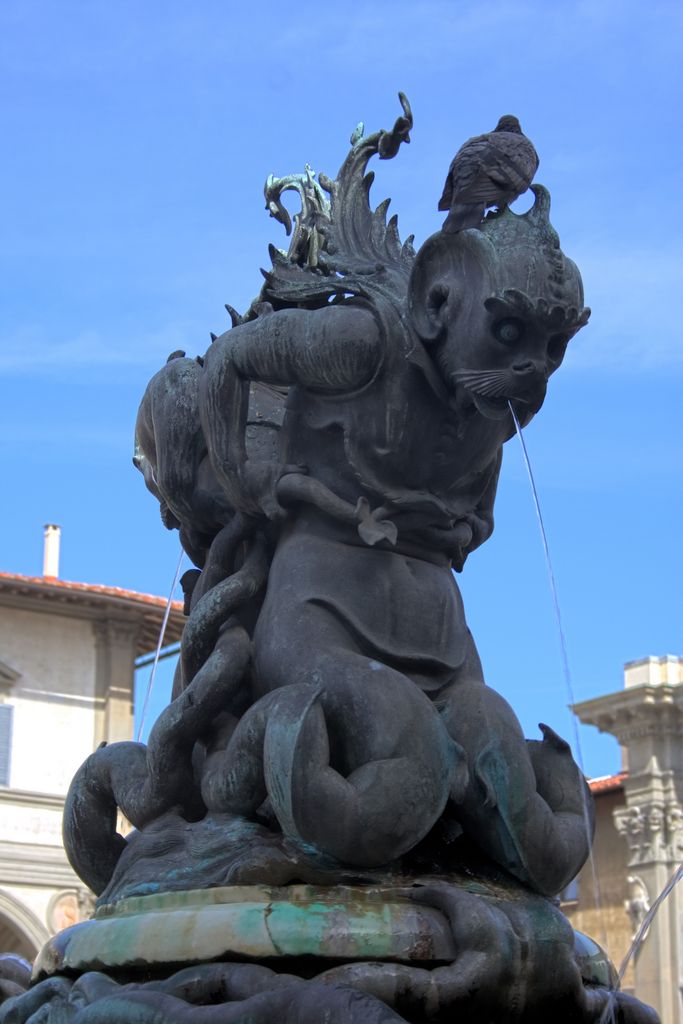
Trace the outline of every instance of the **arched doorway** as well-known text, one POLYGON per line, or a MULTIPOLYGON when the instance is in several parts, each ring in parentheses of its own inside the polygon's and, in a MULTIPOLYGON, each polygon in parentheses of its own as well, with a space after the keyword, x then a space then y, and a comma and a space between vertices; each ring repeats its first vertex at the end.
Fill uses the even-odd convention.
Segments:
POLYGON ((49 933, 32 911, 13 896, 0 888, 0 952, 7 952, 16 954, 23 957, 30 962, 34 960, 41 947, 49 937, 49 933))

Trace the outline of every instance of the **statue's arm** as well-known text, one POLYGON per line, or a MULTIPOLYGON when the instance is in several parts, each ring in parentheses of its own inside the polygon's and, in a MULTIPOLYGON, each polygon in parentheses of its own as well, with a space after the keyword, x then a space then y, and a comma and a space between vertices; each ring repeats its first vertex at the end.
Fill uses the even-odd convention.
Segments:
POLYGON ((228 332, 216 341, 207 354, 205 366, 210 373, 215 362, 228 360, 240 377, 280 385, 297 385, 317 391, 341 392, 357 388, 368 381, 376 370, 380 356, 379 332, 373 315, 361 305, 345 304, 325 307, 317 311, 290 309, 268 314, 228 332))
POLYGON ((381 356, 379 331, 373 315, 361 306, 349 304, 327 307, 315 311, 291 309, 262 315, 254 321, 234 328, 215 340, 206 353, 200 387, 200 419, 212 466, 231 505, 244 512, 258 514, 259 505, 251 479, 253 472, 248 468, 245 436, 249 403, 249 380, 279 385, 297 385, 313 390, 332 393, 354 390, 370 380, 378 368, 381 356))

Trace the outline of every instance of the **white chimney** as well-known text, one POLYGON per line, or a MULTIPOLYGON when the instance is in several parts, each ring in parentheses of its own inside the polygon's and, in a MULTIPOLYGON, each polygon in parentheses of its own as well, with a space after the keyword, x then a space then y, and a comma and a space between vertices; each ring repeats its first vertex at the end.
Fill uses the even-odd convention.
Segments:
POLYGON ((683 683, 683 658, 673 655, 665 655, 660 657, 650 656, 639 660, 626 663, 624 667, 625 689, 643 685, 653 686, 666 685, 679 685, 683 683))
POLYGON ((57 578, 59 575, 59 563, 61 530, 59 526, 54 524, 46 524, 44 528, 44 547, 43 570, 43 576, 47 578, 57 578))

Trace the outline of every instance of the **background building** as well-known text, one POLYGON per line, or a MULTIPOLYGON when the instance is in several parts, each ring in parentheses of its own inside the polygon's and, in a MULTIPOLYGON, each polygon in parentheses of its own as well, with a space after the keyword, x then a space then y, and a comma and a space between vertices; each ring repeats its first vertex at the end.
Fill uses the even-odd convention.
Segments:
MULTIPOLYGON (((58 528, 46 527, 45 574, 38 578, 0 572, 0 952, 17 952, 31 961, 48 936, 81 918, 91 908, 92 896, 69 867, 61 842, 61 819, 66 792, 75 770, 102 741, 130 740, 133 735, 133 685, 136 659, 155 650, 166 603, 164 599, 117 588, 64 581, 58 578, 58 528)), ((166 632, 165 643, 178 641, 183 625, 182 604, 173 604, 166 632)))
MULTIPOLYGON (((596 800, 597 820, 594 860, 600 892, 601 913, 596 909, 591 865, 586 865, 578 878, 578 900, 565 908, 574 926, 606 944, 612 958, 618 966, 651 905, 683 861, 683 659, 669 655, 626 663, 624 690, 575 705, 573 709, 583 723, 593 725, 617 738, 622 750, 622 772, 618 775, 591 783, 596 800)), ((678 885, 661 905, 625 977, 623 986, 657 1009, 665 1024, 683 1024, 683 886, 678 885)))

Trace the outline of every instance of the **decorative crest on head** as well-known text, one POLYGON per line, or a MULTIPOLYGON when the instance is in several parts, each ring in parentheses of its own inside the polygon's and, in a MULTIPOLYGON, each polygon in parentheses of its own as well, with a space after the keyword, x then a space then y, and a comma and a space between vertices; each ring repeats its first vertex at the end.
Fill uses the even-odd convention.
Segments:
POLYGON ((305 164, 305 174, 294 174, 279 178, 269 175, 264 186, 264 193, 267 208, 273 218, 282 223, 288 236, 292 233, 292 221, 288 211, 280 198, 285 191, 294 191, 298 193, 301 203, 301 211, 294 216, 294 230, 288 250, 276 250, 290 261, 300 266, 318 267, 318 253, 326 244, 323 226, 330 221, 330 203, 321 186, 315 177, 316 173, 309 164, 305 164))
MULTIPOLYGON (((365 137, 362 121, 350 136, 351 148, 334 180, 306 164, 304 173, 267 178, 264 189, 266 208, 292 238, 287 251, 270 244, 271 270, 261 270, 266 283, 243 317, 227 305, 234 326, 270 311, 291 306, 314 309, 350 296, 367 297, 380 317, 403 306, 416 260, 412 234, 401 244, 396 215, 387 220, 388 198, 372 210, 369 195, 375 173, 366 171, 370 158, 393 159, 403 143, 409 143, 413 121, 411 108, 403 92, 398 94, 403 111, 390 130, 381 130, 365 137), (292 219, 281 198, 289 190, 300 196, 301 209, 292 219)), ((583 308, 583 293, 577 268, 561 251, 557 234, 549 221, 550 195, 542 185, 531 185, 536 201, 527 213, 516 215, 507 206, 478 222, 474 230, 454 230, 447 225, 422 247, 430 253, 439 237, 448 248, 475 245, 475 238, 488 241, 495 254, 493 263, 500 269, 500 291, 488 301, 512 304, 538 304, 540 312, 546 309, 565 330, 577 330, 586 322, 590 311, 583 308), (521 268, 516 281, 515 266, 521 268)), ((511 115, 503 116, 492 134, 520 134, 519 121, 511 115)))
POLYGON ((492 309, 497 305, 501 316, 509 313, 511 306, 519 312, 535 314, 550 321, 558 329, 575 331, 586 324, 591 310, 583 306, 583 289, 578 268, 562 251, 558 234, 550 222, 550 193, 543 185, 535 184, 530 187, 535 197, 533 206, 523 214, 517 214, 507 208, 500 213, 488 216, 478 229, 493 246, 502 274, 511 285, 502 289, 500 295, 486 300, 487 308, 492 309))
POLYGON ((265 186, 266 207, 292 237, 288 251, 269 246, 272 269, 262 271, 266 284, 243 318, 232 314, 233 324, 255 318, 263 301, 269 303, 271 308, 281 308, 292 305, 315 308, 348 295, 384 298, 395 303, 404 296, 415 253, 411 236, 401 244, 396 215, 387 221, 388 198, 374 210, 370 207, 369 194, 375 173, 365 173, 372 155, 387 160, 396 156, 402 143, 409 143, 413 120, 409 102, 403 93, 398 94, 403 111, 389 131, 384 129, 364 137, 364 126, 360 122, 351 136, 351 148, 335 179, 314 172, 308 164, 305 173, 280 177, 268 176, 265 186), (301 200, 301 211, 292 220, 280 197, 285 191, 297 191, 301 200))

